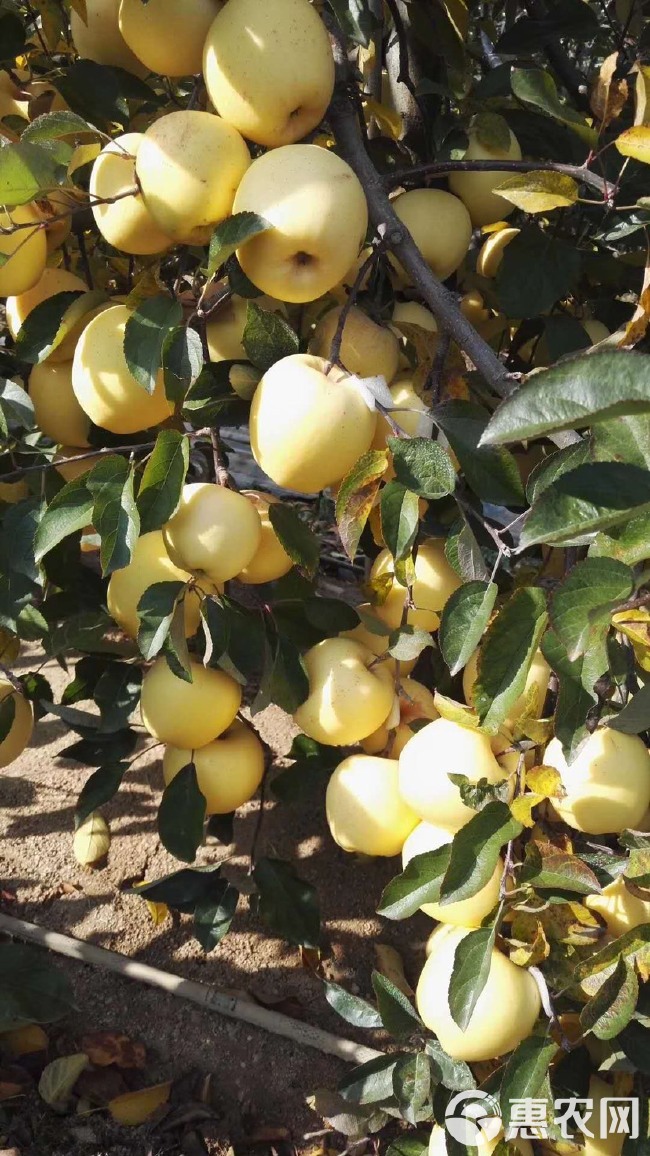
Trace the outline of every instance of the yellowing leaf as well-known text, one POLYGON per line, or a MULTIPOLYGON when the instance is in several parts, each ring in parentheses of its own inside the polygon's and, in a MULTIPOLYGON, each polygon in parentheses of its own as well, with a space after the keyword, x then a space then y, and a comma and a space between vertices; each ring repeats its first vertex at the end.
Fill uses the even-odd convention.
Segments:
POLYGON ((101 150, 101 142, 93 142, 91 143, 83 144, 76 147, 68 163, 67 174, 71 178, 74 172, 85 165, 92 163, 101 150))
POLYGON ((402 958, 398 951, 390 945, 377 942, 374 946, 377 970, 388 979, 409 998, 414 994, 413 990, 405 976, 402 958))
POLYGON ((434 704, 441 717, 470 729, 480 730, 480 720, 476 711, 441 694, 437 691, 434 696, 434 704))
POLYGON ((144 899, 151 918, 153 925, 157 926, 163 923, 169 915, 169 907, 164 903, 159 903, 146 899, 144 899))
POLYGON ((517 207, 529 213, 542 213, 573 205, 578 200, 579 186, 573 178, 564 174, 553 172, 540 171, 513 175, 498 185, 498 193, 517 207))
POLYGON ((629 85, 626 77, 615 77, 618 66, 618 53, 614 53, 607 57, 601 66, 599 75, 594 85, 590 98, 591 109, 604 128, 620 115, 629 95, 629 85))
POLYGON ((82 1072, 88 1067, 89 1061, 88 1056, 84 1053, 78 1053, 66 1056, 53 1061, 45 1067, 39 1080, 38 1089, 41 1098, 51 1107, 58 1110, 65 1108, 74 1086, 82 1072))
POLYGON ((375 120, 382 134, 395 141, 400 139, 403 129, 403 122, 400 114, 388 106, 368 97, 364 102, 367 117, 375 120))
POLYGON ((129 310, 135 310, 147 299, 160 293, 164 287, 159 279, 159 261, 157 263, 149 267, 137 281, 131 290, 125 302, 126 305, 129 310))
POLYGON ((543 795, 544 797, 561 798, 565 796, 566 792, 563 787, 560 773, 553 767, 539 764, 526 771, 526 784, 528 788, 543 795))
POLYGON ((113 1120, 120 1124, 130 1126, 138 1126, 146 1121, 164 1104, 168 1101, 171 1090, 171 1082, 166 1082, 136 1091, 123 1094, 109 1101, 107 1107, 113 1120))
POLYGON ((616 629, 631 640, 636 660, 643 670, 650 671, 650 611, 643 609, 637 609, 618 612, 612 616, 612 622, 616 629))
POLYGON ((623 156, 632 158, 643 163, 650 163, 650 126, 642 125, 637 125, 622 132, 615 141, 616 148, 623 156))
POLYGON ((528 828, 533 828, 535 821, 532 815, 532 809, 546 797, 542 794, 530 793, 526 793, 513 800, 510 806, 510 811, 514 818, 528 828))
POLYGON ((650 67, 646 66, 639 66, 635 76, 635 90, 634 94, 635 104, 635 113, 634 122, 636 126, 648 124, 650 120, 650 67))
POLYGON ((0 1049, 13 1058, 18 1058, 22 1056, 47 1050, 48 1044, 48 1038, 42 1027, 36 1024, 28 1024, 0 1034, 0 1049))

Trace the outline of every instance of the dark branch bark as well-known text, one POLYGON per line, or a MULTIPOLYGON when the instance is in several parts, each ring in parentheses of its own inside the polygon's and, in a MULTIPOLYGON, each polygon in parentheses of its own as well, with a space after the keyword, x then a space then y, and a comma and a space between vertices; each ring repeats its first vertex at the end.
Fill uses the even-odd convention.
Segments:
POLYGON ((608 200, 609 187, 603 179, 583 166, 563 164, 558 162, 535 160, 508 161, 488 160, 450 161, 425 163, 386 174, 383 180, 386 187, 390 189, 401 185, 420 183, 424 180, 444 176, 452 172, 463 171, 474 172, 491 171, 509 173, 540 171, 550 171, 567 175, 597 191, 603 196, 604 200, 608 200))

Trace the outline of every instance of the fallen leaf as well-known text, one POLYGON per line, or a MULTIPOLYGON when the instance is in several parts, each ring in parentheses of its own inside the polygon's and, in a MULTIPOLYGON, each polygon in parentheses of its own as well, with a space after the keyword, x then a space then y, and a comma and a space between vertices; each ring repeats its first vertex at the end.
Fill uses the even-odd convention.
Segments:
POLYGON ((147 1121, 163 1105, 168 1101, 171 1090, 171 1080, 133 1092, 126 1093, 111 1100, 107 1105, 108 1111, 115 1122, 127 1126, 137 1126, 147 1121))
POLYGON ((376 943, 374 948, 375 952, 377 970, 388 979, 408 998, 414 994, 413 990, 405 976, 403 961, 398 951, 390 945, 380 943, 376 943))
POLYGON ((77 1053, 54 1060, 46 1066, 42 1073, 38 1086, 38 1090, 41 1097, 49 1106, 56 1110, 61 1110, 65 1108, 76 1082, 89 1063, 88 1056, 84 1053, 77 1053))
POLYGON ((82 1037, 82 1048, 94 1065, 104 1067, 113 1064, 122 1069, 144 1068, 146 1061, 146 1052, 143 1044, 133 1040, 126 1034, 116 1031, 99 1031, 82 1037))
POLYGON ((13 1058, 17 1058, 46 1050, 48 1046, 48 1038, 43 1028, 36 1024, 29 1024, 15 1028, 0 1035, 0 1049, 13 1058))
POLYGON ((0 1070, 0 1103, 24 1095, 30 1088, 32 1083, 28 1074, 23 1069, 16 1067, 2 1067, 0 1070))
POLYGON ((166 920, 170 913, 168 905, 164 903, 160 903, 145 899, 146 906, 154 926, 158 926, 166 920))
POLYGON ((120 1071, 114 1067, 87 1069, 82 1072, 75 1087, 75 1093, 89 1104, 91 1110, 98 1107, 105 1107, 108 1102, 129 1091, 129 1087, 120 1071))

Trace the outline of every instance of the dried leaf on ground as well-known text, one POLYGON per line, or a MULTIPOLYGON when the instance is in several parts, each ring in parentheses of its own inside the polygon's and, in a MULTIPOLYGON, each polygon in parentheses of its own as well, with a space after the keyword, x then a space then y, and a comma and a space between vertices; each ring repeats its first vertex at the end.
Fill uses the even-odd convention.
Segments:
POLYGON ((143 1044, 133 1040, 126 1034, 118 1031, 97 1031, 83 1036, 81 1041, 83 1049, 93 1064, 100 1067, 108 1066, 113 1064, 120 1068, 127 1069, 136 1068, 140 1069, 144 1068, 146 1060, 146 1052, 143 1044))

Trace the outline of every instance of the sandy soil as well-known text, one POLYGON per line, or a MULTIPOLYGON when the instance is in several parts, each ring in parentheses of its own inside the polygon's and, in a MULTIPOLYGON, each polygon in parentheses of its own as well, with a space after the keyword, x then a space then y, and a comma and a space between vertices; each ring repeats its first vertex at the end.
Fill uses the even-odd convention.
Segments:
MULTIPOLYGON (((241 991, 332 1032, 381 1047, 381 1036, 356 1033, 327 1007, 318 978, 302 965, 299 951, 268 935, 242 899, 232 930, 208 957, 192 938, 189 918, 176 916, 155 927, 142 900, 123 891, 131 881, 159 877, 180 866, 161 848, 154 825, 161 786, 159 759, 147 754, 128 774, 118 795, 104 810, 114 837, 107 867, 88 872, 76 865, 71 849, 74 803, 89 770, 56 755, 70 741, 69 734, 51 714, 39 722, 31 749, 0 776, 0 887, 16 893, 17 901, 4 909, 41 925, 114 950, 182 976, 241 991)), ((314 1149, 314 1141, 304 1137, 324 1126, 304 1101, 317 1086, 333 1086, 344 1070, 343 1063, 264 1032, 199 1010, 181 1000, 77 963, 61 960, 58 964, 70 975, 79 1009, 53 1037, 54 1054, 74 1050, 84 1030, 121 1029, 147 1044, 150 1082, 173 1077, 191 1100, 204 1077, 210 1075, 209 1099, 217 1118, 205 1127, 210 1152, 223 1151, 271 1128, 287 1128, 287 1139, 298 1152, 314 1149)), ((304 805, 269 805, 265 813, 259 851, 294 861, 301 876, 318 887, 324 927, 322 974, 368 996, 376 940, 399 947, 412 983, 430 922, 422 915, 401 926, 372 915, 383 885, 400 867, 396 861, 359 861, 335 847, 324 823, 322 796, 304 805)), ((33 1136, 35 1123, 26 1124, 19 1156, 116 1156, 180 1151, 144 1129, 128 1130, 107 1126, 100 1115, 59 1120, 46 1113, 38 1121, 38 1141, 33 1136)), ((199 863, 213 863, 228 858, 227 872, 234 882, 245 883, 249 851, 259 809, 255 800, 238 814, 232 848, 212 841, 200 851, 199 863)), ((280 756, 288 751, 292 735, 291 721, 274 706, 254 721, 280 756)), ((58 696, 69 677, 52 664, 44 670, 58 696)), ((0 1149, 5 1130, 0 1120, 0 1149)))

